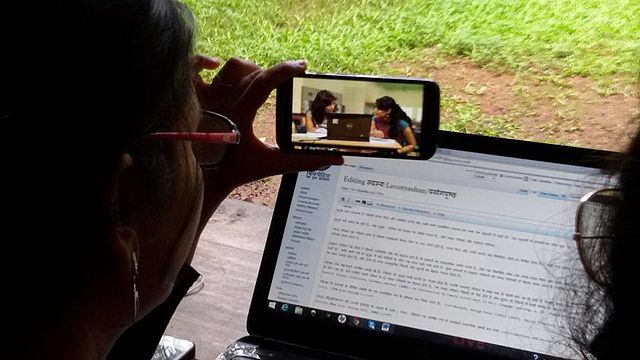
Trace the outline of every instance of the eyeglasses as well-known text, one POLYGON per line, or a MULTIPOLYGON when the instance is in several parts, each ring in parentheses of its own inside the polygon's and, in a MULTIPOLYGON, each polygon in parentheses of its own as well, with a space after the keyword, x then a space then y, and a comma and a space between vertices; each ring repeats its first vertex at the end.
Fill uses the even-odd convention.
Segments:
POLYGON ((240 143, 241 135, 237 127, 230 119, 225 116, 215 112, 203 110, 200 119, 196 132, 157 132, 148 134, 144 138, 147 140, 166 140, 193 141, 192 148, 199 165, 206 168, 214 168, 224 160, 229 150, 229 145, 236 145, 240 143))
POLYGON ((582 197, 576 211, 576 218, 574 238, 577 246, 581 262, 585 271, 591 280, 600 285, 606 284, 609 279, 609 274, 604 267, 608 260, 608 256, 605 239, 614 239, 615 235, 612 230, 613 217, 617 208, 622 200, 622 194, 621 190, 612 188, 605 188, 588 193, 582 197))

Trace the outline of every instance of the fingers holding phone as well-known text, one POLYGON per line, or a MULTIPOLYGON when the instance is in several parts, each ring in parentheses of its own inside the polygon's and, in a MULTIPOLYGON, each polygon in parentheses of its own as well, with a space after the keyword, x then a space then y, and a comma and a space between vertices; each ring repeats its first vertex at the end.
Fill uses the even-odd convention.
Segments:
MULTIPOLYGON (((297 75, 302 75, 306 68, 306 62, 294 61, 283 62, 266 69, 264 69, 249 61, 237 58, 230 58, 210 84, 196 82, 196 88, 201 106, 204 110, 223 115, 231 123, 236 126, 242 140, 237 144, 230 144, 219 150, 225 153, 224 159, 213 166, 203 168, 206 188, 216 191, 205 191, 205 195, 214 193, 217 199, 205 199, 205 212, 212 212, 223 198, 219 194, 230 191, 237 186, 266 177, 287 172, 316 169, 321 167, 343 163, 340 156, 328 157, 310 155, 293 157, 277 148, 264 143, 257 138, 253 131, 253 123, 257 112, 272 91, 279 85, 297 75)), ((203 61, 205 69, 206 64, 213 66, 213 62, 203 61)))

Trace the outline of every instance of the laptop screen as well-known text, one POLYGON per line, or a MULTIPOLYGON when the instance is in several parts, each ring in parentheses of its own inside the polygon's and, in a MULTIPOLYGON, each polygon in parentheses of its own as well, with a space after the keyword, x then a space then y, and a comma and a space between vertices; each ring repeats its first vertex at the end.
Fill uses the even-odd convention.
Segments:
POLYGON ((430 342, 472 348, 477 351, 517 358, 580 358, 571 348, 566 330, 567 294, 577 286, 572 275, 581 273, 576 247, 572 239, 575 209, 581 196, 611 181, 597 168, 503 156, 441 147, 431 160, 422 162, 385 159, 345 158, 345 166, 298 174, 291 197, 264 309, 283 317, 299 317, 311 324, 315 321, 393 336, 421 339, 430 342))
POLYGON ((363 141, 369 141, 372 116, 365 114, 331 114, 327 124, 327 139, 363 141))

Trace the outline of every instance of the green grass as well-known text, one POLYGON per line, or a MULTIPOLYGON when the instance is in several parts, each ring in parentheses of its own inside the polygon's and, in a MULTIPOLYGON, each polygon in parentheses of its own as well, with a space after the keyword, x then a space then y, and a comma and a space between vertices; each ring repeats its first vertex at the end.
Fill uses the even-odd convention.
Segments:
POLYGON ((484 115, 478 105, 456 96, 450 97, 446 96, 441 99, 442 112, 441 117, 441 124, 440 128, 444 130, 485 135, 489 136, 515 138, 516 134, 519 129, 519 125, 506 116, 490 116, 484 115))
POLYGON ((627 83, 637 82, 640 53, 640 0, 449 0, 445 1, 409 0, 298 0, 186 0, 198 20, 199 32, 198 51, 226 58, 236 55, 248 58, 262 65, 270 65, 284 59, 308 59, 313 70, 364 73, 384 73, 389 71, 387 63, 420 59, 424 49, 435 47, 444 54, 467 57, 480 64, 516 71, 549 71, 566 76, 580 75, 598 79, 613 74, 622 75, 627 83))
MULTIPOLYGON (((513 91, 517 104, 509 115, 489 116, 483 113, 478 103, 442 92, 442 129, 506 137, 521 137, 519 120, 538 110, 540 100, 554 105, 555 118, 549 124, 540 124, 539 130, 552 142, 561 141, 562 134, 581 131, 580 114, 562 98, 573 89, 568 77, 583 76, 592 80, 595 91, 603 97, 614 95, 636 96, 640 75, 640 0, 296 0, 184 0, 195 13, 199 30, 197 48, 199 52, 223 58, 238 56, 247 58, 263 66, 268 66, 286 59, 307 59, 311 70, 331 72, 402 75, 412 73, 414 68, 427 69, 446 65, 452 60, 464 58, 498 72, 515 73, 517 79, 528 79, 534 83, 520 81, 513 91), (532 96, 533 87, 527 84, 543 84, 544 97, 532 96)), ((488 84, 469 82, 463 90, 470 98, 483 96, 488 84)))

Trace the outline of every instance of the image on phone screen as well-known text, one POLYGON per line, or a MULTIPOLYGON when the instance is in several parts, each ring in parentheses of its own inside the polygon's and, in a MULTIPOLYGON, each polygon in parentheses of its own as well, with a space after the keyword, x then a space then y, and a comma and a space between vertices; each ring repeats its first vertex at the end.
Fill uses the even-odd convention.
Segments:
POLYGON ((332 78, 308 76, 293 78, 289 88, 278 89, 278 102, 291 102, 287 111, 280 103, 278 109, 279 122, 289 121, 290 135, 286 145, 293 151, 335 153, 347 155, 412 158, 418 159, 432 156, 435 146, 435 133, 438 127, 439 95, 436 84, 427 80, 353 77, 332 78), (285 110, 287 114, 279 114, 285 110), (286 94, 280 94, 282 89, 286 94))

